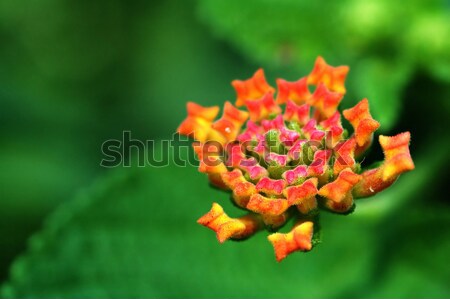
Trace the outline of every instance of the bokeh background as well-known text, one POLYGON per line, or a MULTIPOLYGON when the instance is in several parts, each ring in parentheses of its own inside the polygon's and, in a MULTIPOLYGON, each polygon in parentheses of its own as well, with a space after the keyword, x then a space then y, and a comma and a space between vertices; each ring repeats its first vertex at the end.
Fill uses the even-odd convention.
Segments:
MULTIPOLYGON (((385 0, 306 1, 292 0, 171 0, 167 1, 81 0, 46 0, 21 2, 2 0, 0 4, 0 166, 0 265, 1 297, 270 297, 393 297, 450 297, 450 209, 448 196, 450 89, 450 2, 442 0, 397 2, 385 0), (131 131, 132 137, 144 141, 170 139, 185 114, 185 103, 190 100, 206 105, 219 105, 236 97, 230 80, 249 78, 258 67, 264 67, 270 83, 280 76, 292 81, 309 73, 318 54, 334 65, 349 65, 351 69, 346 84, 348 92, 341 106, 347 109, 366 96, 370 100, 372 115, 382 123, 378 134, 394 134, 407 130, 412 134, 411 152, 416 164, 416 170, 403 176, 388 190, 372 198, 358 201, 355 213, 346 217, 324 213, 321 219, 323 242, 308 254, 296 253, 278 265, 264 232, 244 242, 228 242, 219 246, 212 233, 196 224, 195 220, 209 210, 212 201, 220 202, 232 217, 241 213, 232 207, 226 194, 208 187, 207 180, 192 167, 180 168, 172 164, 165 168, 137 167, 108 169, 100 167, 102 142, 109 139, 121 139, 123 130, 131 131)), ((376 144, 367 161, 382 159, 381 148, 376 144)), ((153 151, 161 157, 161 148, 153 151)))

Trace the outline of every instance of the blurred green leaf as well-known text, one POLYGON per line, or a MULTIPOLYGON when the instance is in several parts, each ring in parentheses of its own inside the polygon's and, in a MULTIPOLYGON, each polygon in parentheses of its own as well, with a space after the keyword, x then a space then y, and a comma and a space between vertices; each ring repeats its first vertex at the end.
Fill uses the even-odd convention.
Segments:
POLYGON ((66 1, 44 0, 24 6, 12 0, 0 1, 0 102, 0 131, 3 140, 0 149, 1 179, 3 183, 0 193, 0 244, 3 249, 0 259, 0 281, 4 280, 12 259, 24 250, 27 238, 41 227, 44 217, 57 205, 105 170, 99 166, 101 155, 100 147, 104 141, 112 138, 121 140, 123 130, 130 130, 134 139, 154 138, 172 133, 185 113, 186 101, 193 100, 205 105, 218 104, 235 96, 229 83, 236 75, 250 67, 216 40, 211 39, 206 29, 196 21, 192 1, 127 2, 122 0, 104 1, 70 0, 66 1))
POLYGON ((398 298, 441 298, 450 296, 450 287, 448 283, 450 272, 447 262, 450 249, 450 236, 448 228, 450 221, 450 214, 447 206, 428 208, 422 207, 422 209, 411 209, 402 215, 396 230, 391 231, 382 251, 386 258, 380 262, 377 272, 385 278, 379 279, 370 297, 377 298, 393 297, 398 298))
POLYGON ((410 60, 416 60, 421 68, 430 71, 432 75, 441 80, 448 83, 450 82, 450 39, 447 37, 450 36, 450 7, 447 0, 447 6, 443 8, 437 7, 432 11, 425 10, 419 14, 405 31, 405 34, 400 36, 400 43, 405 50, 405 56, 408 55, 410 60))
POLYGON ((222 44, 211 38, 208 31, 196 20, 193 9, 193 1, 166 1, 152 12, 152 16, 139 21, 139 29, 135 33, 135 38, 140 46, 133 57, 133 68, 137 77, 132 96, 137 105, 126 108, 131 110, 136 119, 145 120, 145 124, 152 133, 152 137, 160 138, 174 132, 179 124, 179 120, 185 118, 185 106, 187 101, 193 101, 205 106, 212 105, 222 105, 225 100, 235 101, 235 92, 229 83, 245 70, 249 73, 255 69, 241 58, 229 52, 222 44))
MULTIPOLYGON (((368 288, 376 277, 382 281, 384 277, 375 276, 380 261, 388 260, 395 250, 385 252, 386 239, 404 226, 393 223, 389 225, 358 216, 358 212, 349 216, 342 216, 324 213, 322 219, 323 243, 307 254, 296 253, 280 264, 275 262, 272 248, 266 238, 267 233, 263 232, 243 242, 228 242, 219 245, 212 232, 196 224, 195 220, 209 209, 212 201, 218 201, 233 218, 243 214, 230 203, 227 194, 209 188, 205 177, 190 167, 184 168, 171 165, 164 168, 133 169, 116 171, 113 176, 101 181, 90 190, 59 208, 47 222, 43 231, 32 238, 28 253, 17 260, 12 267, 10 281, 3 286, 1 297, 229 297, 332 297, 349 295, 349 290, 358 297, 371 295, 372 290, 368 288)), ((395 201, 398 195, 394 193, 384 201, 395 201)), ((425 168, 420 175, 425 178, 430 170, 425 168)), ((441 285, 438 292, 446 291, 441 285)), ((380 293, 385 294, 380 283, 380 293)), ((396 257, 390 264, 396 265, 396 257)), ((420 250, 419 255, 428 253, 420 250)), ((416 240, 413 234, 411 242, 416 240)))
POLYGON ((323 1, 271 0, 260 1, 256 0, 243 1, 235 0, 198 0, 200 16, 215 34, 226 40, 239 50, 247 57, 265 66, 300 68, 306 75, 317 55, 321 55, 332 65, 349 65, 351 69, 347 83, 350 87, 345 101, 355 102, 365 97, 370 99, 376 119, 380 121, 384 131, 391 130, 397 121, 402 104, 402 91, 415 72, 424 70, 439 80, 450 81, 450 23, 446 21, 450 16, 449 6, 443 1, 410 1, 406 7, 402 3, 384 0, 348 0, 336 2, 323 1))
POLYGON ((381 123, 381 132, 386 132, 393 128, 396 123, 397 118, 401 115, 400 110, 402 107, 402 93, 411 73, 411 69, 408 64, 374 58, 366 58, 356 63, 351 72, 349 83, 351 89, 359 96, 358 101, 364 97, 369 99, 371 112, 374 118, 381 123))
POLYGON ((45 216, 56 206, 61 202, 67 200, 67 194, 72 193, 76 186, 85 184, 93 174, 86 170, 87 166, 73 158, 80 154, 80 148, 66 146, 58 139, 39 140, 43 143, 32 141, 19 143, 9 140, 0 148, 0 163, 2 167, 0 178, 2 185, 0 192, 0 245, 2 252, 0 259, 0 280, 4 280, 13 257, 25 249, 27 239, 31 234, 39 229, 45 216))
POLYGON ((281 1, 267 0, 263 1, 253 0, 243 2, 236 0, 220 0, 216 1, 200 0, 199 5, 200 15, 210 26, 215 33, 230 42, 252 60, 262 63, 272 65, 293 64, 298 65, 314 61, 318 54, 329 58, 334 51, 334 57, 339 57, 342 47, 336 47, 336 42, 340 37, 330 38, 330 31, 339 30, 339 18, 335 13, 340 5, 336 2, 329 2, 325 5, 318 1, 303 1, 287 0, 281 1))
MULTIPOLYGON (((362 272, 370 265, 371 251, 363 250, 369 236, 364 233, 365 226, 362 222, 356 227, 354 221, 336 221, 328 231, 327 246, 307 254, 298 254, 291 257, 285 263, 277 264, 270 244, 266 239, 267 233, 262 233, 244 242, 229 242, 220 246, 212 232, 196 224, 195 220, 209 209, 213 199, 220 202, 232 216, 240 215, 228 200, 226 194, 210 189, 205 178, 193 168, 171 168, 131 170, 104 181, 82 196, 60 208, 47 223, 45 229, 31 240, 29 253, 17 261, 12 268, 11 280, 2 290, 2 297, 212 297, 273 296, 284 294, 290 297, 297 297, 303 294, 329 296, 350 286, 353 282, 368 279, 362 272), (329 268, 340 269, 351 262, 352 266, 345 278, 340 276, 338 271, 333 271, 326 276, 339 284, 330 288, 320 288, 312 282, 320 280, 329 268), (352 246, 358 252, 356 260, 353 252, 346 250, 353 236, 337 233, 349 229, 358 231, 360 243, 352 246), (334 249, 342 252, 338 260, 333 255, 334 249), (297 281, 303 286, 297 288, 291 288, 297 281)), ((324 218, 332 221, 337 217, 328 215, 324 218)))
POLYGON ((448 4, 440 0, 424 1, 418 0, 409 2, 407 7, 401 3, 384 0, 348 0, 337 2, 322 1, 272 0, 251 0, 243 2, 238 0, 198 0, 200 15, 216 34, 226 39, 251 59, 272 65, 289 64, 302 65, 311 61, 318 55, 322 55, 331 60, 343 61, 347 64, 366 56, 376 55, 380 58, 409 57, 403 62, 414 64, 419 62, 427 68, 427 62, 441 60, 448 66, 450 43, 447 37, 450 26, 447 21, 450 13, 448 4))
POLYGON ((0 28, 16 33, 11 38, 13 42, 6 48, 19 46, 28 60, 28 69, 33 68, 47 76, 58 79, 65 78, 84 80, 96 75, 116 59, 122 49, 120 41, 124 33, 122 24, 123 18, 119 0, 90 2, 84 1, 70 1, 44 0, 37 2, 30 2, 25 8, 10 0, 0 2, 0 28), (77 59, 76 63, 71 59, 77 59))

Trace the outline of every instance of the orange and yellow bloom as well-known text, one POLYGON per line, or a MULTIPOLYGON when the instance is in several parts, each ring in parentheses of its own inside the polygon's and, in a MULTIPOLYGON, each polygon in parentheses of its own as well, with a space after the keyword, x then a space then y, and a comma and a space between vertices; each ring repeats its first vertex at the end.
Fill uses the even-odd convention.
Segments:
POLYGON ((226 101, 222 117, 215 121, 220 107, 204 107, 191 102, 187 104, 188 115, 178 129, 178 133, 192 137, 195 141, 193 147, 200 161, 199 170, 207 174, 211 183, 215 186, 231 192, 231 198, 235 205, 247 213, 240 218, 229 217, 218 203, 213 203, 211 210, 197 221, 214 231, 219 241, 247 238, 261 229, 277 230, 291 218, 295 218, 295 224, 289 233, 272 233, 267 237, 274 247, 276 259, 280 261, 294 251, 310 251, 316 243, 315 234, 317 230, 319 209, 323 209, 345 214, 353 211, 355 199, 373 195, 390 186, 402 173, 414 169, 414 164, 409 152, 410 133, 406 132, 390 137, 380 135, 378 139, 385 156, 384 162, 377 168, 362 170, 361 160, 364 153, 371 145, 376 131, 380 125, 370 114, 368 100, 364 99, 352 108, 339 112, 338 107, 346 91, 344 81, 349 70, 347 66, 331 67, 319 56, 311 73, 295 82, 276 79, 278 91, 266 82, 263 70, 259 69, 252 78, 243 81, 237 80, 231 82, 237 93, 236 107, 226 101), (353 133, 349 137, 341 122, 342 115, 351 124, 353 133), (246 106, 247 111, 236 108, 246 106))

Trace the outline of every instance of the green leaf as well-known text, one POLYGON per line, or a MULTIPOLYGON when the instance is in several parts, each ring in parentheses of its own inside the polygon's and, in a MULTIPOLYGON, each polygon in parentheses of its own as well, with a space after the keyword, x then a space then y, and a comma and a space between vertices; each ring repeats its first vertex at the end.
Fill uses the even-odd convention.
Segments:
POLYGON ((268 297, 320 296, 329 297, 367 279, 369 275, 362 275, 370 266, 372 252, 369 247, 371 235, 366 233, 367 226, 354 218, 327 214, 322 217, 324 228, 324 242, 308 254, 296 253, 280 264, 275 261, 273 249, 266 239, 268 232, 262 232, 246 241, 218 243, 213 232, 196 224, 196 219, 208 211, 213 201, 219 202, 232 217, 244 214, 230 203, 228 194, 208 187, 207 179, 192 167, 183 168, 172 166, 162 168, 150 168, 118 171, 111 177, 101 181, 88 191, 61 207, 47 222, 43 231, 32 238, 28 252, 14 263, 9 282, 3 286, 1 297, 268 297), (322 282, 332 282, 329 287, 321 287, 322 282), (357 235, 357 243, 352 242, 357 235))
POLYGON ((373 58, 367 58, 357 63, 351 71, 349 81, 350 87, 356 95, 358 101, 364 98, 368 98, 370 105, 370 110, 373 117, 382 124, 379 131, 386 132, 393 128, 398 118, 401 114, 402 102, 402 92, 410 77, 411 71, 409 64, 396 61, 390 61, 373 58))
POLYGON ((223 43, 213 39, 205 27, 199 24, 194 13, 194 0, 186 1, 164 1, 149 13, 140 17, 138 30, 132 32, 136 37, 136 43, 138 47, 132 56, 136 79, 131 97, 138 104, 127 109, 132 109, 133 117, 138 120, 145 120, 144 127, 151 132, 153 138, 163 138, 175 131, 181 119, 185 117, 185 103, 192 100, 204 106, 221 105, 227 100, 234 102, 236 98, 235 92, 230 83, 237 78, 243 78, 257 69, 229 50, 223 43))
POLYGON ((44 217, 62 201, 66 201, 73 192, 86 185, 104 169, 99 168, 101 144, 108 139, 122 139, 123 131, 132 131, 132 138, 141 140, 171 134, 186 115, 185 106, 188 99, 204 105, 222 104, 227 99, 234 101, 235 93, 230 84, 231 80, 254 70, 223 46, 221 42, 211 39, 209 33, 195 18, 193 0, 180 2, 164 1, 131 4, 124 8, 122 1, 112 0, 95 2, 71 0, 67 1, 44 0, 28 4, 26 9, 15 0, 0 1, 0 35, 2 42, 0 53, 0 133, 3 138, 0 150, 1 180, 0 211, 0 246, 3 250, 0 259, 0 281, 5 280, 11 260, 25 249, 27 238, 41 227, 44 217))
POLYGON ((262 1, 256 0, 241 1, 237 0, 198 0, 200 16, 216 35, 226 40, 250 59, 264 65, 307 67, 320 54, 333 64, 345 64, 353 66, 366 57, 375 57, 384 61, 399 60, 413 69, 423 68, 439 79, 450 80, 448 69, 450 48, 450 43, 447 37, 450 27, 447 21, 450 13, 445 1, 411 1, 406 8, 402 3, 385 0, 350 0, 335 2, 326 1, 266 0, 262 1))
POLYGON ((450 24, 448 21, 450 17, 450 10, 447 6, 447 9, 441 9, 437 8, 433 11, 420 14, 407 30, 405 34, 401 36, 401 42, 405 48, 411 49, 408 54, 411 59, 416 59, 422 68, 428 70, 437 78, 447 83, 450 82, 450 40, 448 37, 450 34, 450 24))
POLYGON ((336 13, 339 3, 329 2, 325 5, 319 1, 299 1, 291 0, 277 1, 269 0, 263 1, 251 0, 247 1, 229 0, 219 0, 215 1, 199 0, 200 14, 203 20, 208 23, 215 33, 230 42, 252 60, 265 64, 278 65, 285 65, 313 62, 318 54, 336 57, 342 48, 334 46, 339 38, 331 39, 329 32, 335 32, 339 19, 336 13))
POLYGON ((447 37, 450 27, 448 21, 449 9, 441 1, 413 1, 406 7, 400 3, 389 1, 365 1, 351 0, 336 2, 323 1, 269 0, 262 1, 254 0, 245 1, 233 0, 199 0, 199 10, 202 20, 207 23, 215 34, 226 40, 239 50, 247 57, 265 66, 273 66, 304 70, 303 76, 311 69, 313 62, 318 55, 322 55, 332 65, 348 64, 351 68, 347 82, 349 89, 342 105, 354 104, 363 98, 369 98, 374 117, 382 124, 381 131, 386 132, 393 128, 401 111, 404 88, 415 72, 425 70, 436 78, 446 81, 450 81, 450 41, 447 37))
MULTIPOLYGON (((391 242, 392 232, 401 231, 405 224, 393 221, 388 225, 368 219, 357 212, 348 216, 321 213, 322 242, 309 253, 295 253, 281 263, 276 263, 271 245, 266 238, 268 232, 261 232, 246 241, 218 243, 213 232, 195 223, 196 219, 208 211, 213 201, 220 203, 231 217, 236 217, 244 214, 230 203, 229 194, 208 187, 207 179, 192 167, 177 167, 172 164, 167 167, 117 170, 111 177, 102 180, 91 189, 60 207, 47 222, 43 230, 31 239, 29 251, 16 261, 12 267, 10 279, 3 287, 0 295, 6 298, 29 297, 205 297, 286 297, 290 298, 307 297, 339 297, 348 295, 350 291, 358 297, 369 296, 372 291, 370 287, 376 279, 384 280, 384 276, 378 277, 379 263, 389 260, 387 267, 397 264, 397 258, 387 258, 394 250, 380 250, 395 247, 391 242)), ((391 193, 389 200, 395 200, 400 194, 391 193)), ((425 172, 420 172, 423 177, 434 169, 425 168, 425 172)), ((431 285, 427 284, 420 291, 424 294, 431 285)), ((445 294, 441 282, 437 292, 445 294)), ((386 271, 381 271, 382 275, 392 275, 386 271)), ((434 238, 434 231, 430 231, 430 238, 434 238)), ((380 284, 380 293, 385 294, 380 284)), ((419 256, 428 252, 420 251, 419 256)), ((414 242, 414 234, 410 239, 414 242)))
POLYGON ((450 296, 450 288, 448 284, 450 277, 450 269, 445 261, 448 260, 448 254, 450 250, 450 235, 447 228, 450 223, 450 213, 448 207, 443 205, 439 211, 436 206, 433 210, 423 205, 403 214, 399 221, 398 229, 391 232, 381 252, 387 257, 379 266, 378 273, 383 279, 377 280, 371 297, 376 298, 392 297, 399 298, 441 298, 450 296), (394 253, 387 253, 395 247, 394 253))

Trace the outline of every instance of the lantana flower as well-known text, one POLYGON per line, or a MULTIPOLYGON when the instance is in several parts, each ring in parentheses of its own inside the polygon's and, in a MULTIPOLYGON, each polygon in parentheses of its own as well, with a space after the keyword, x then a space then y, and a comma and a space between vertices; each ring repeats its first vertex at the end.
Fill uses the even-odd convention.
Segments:
POLYGON ((311 73, 292 83, 283 79, 276 80, 277 90, 267 83, 263 70, 259 69, 250 79, 231 82, 237 93, 236 106, 229 102, 225 103, 222 116, 218 119, 219 107, 204 107, 192 102, 187 103, 188 116, 177 129, 179 134, 190 136, 195 140, 193 147, 199 159, 199 171, 207 174, 211 184, 221 189, 231 192, 231 199, 235 205, 246 212, 242 217, 234 218, 228 216, 219 203, 213 203, 211 210, 199 219, 198 223, 213 230, 221 243, 229 239, 245 239, 265 228, 272 232, 267 238, 274 247, 276 259, 280 261, 294 251, 310 251, 318 242, 318 210, 328 210, 336 213, 347 214, 353 211, 355 199, 374 195, 393 184, 401 174, 415 168, 409 152, 410 132, 405 132, 391 137, 380 135, 378 140, 383 150, 385 159, 378 167, 364 170, 361 163, 365 151, 371 146, 375 131, 381 126, 370 114, 368 99, 364 99, 351 108, 339 112, 338 107, 346 91, 344 84, 349 68, 345 66, 331 67, 319 56, 311 73), (289 233, 275 232, 293 217, 295 223, 289 233), (353 128, 351 135, 343 127, 341 121, 343 116, 353 128), (245 106, 247 111, 236 108, 245 106))

